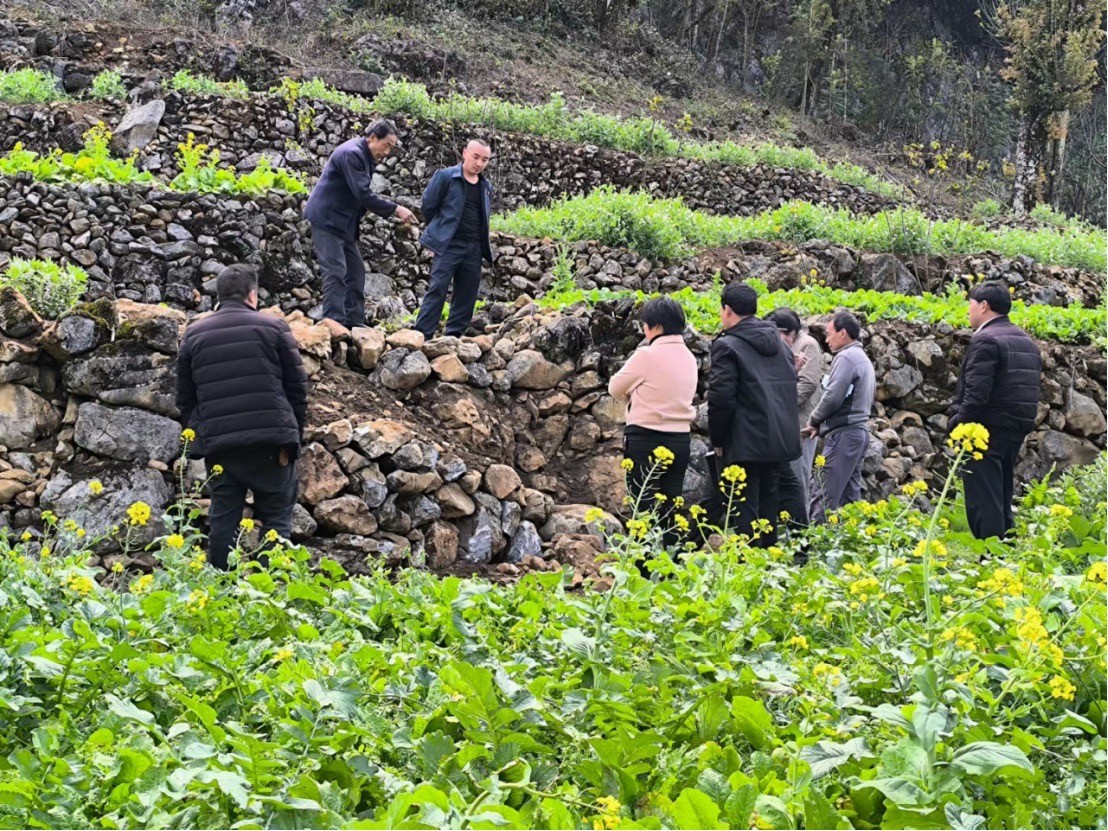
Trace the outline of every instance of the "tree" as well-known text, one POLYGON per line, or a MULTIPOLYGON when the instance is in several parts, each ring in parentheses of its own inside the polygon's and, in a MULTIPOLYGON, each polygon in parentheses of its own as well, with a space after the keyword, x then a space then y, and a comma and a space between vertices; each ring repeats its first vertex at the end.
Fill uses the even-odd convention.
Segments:
POLYGON ((1014 156, 1015 178, 1012 207, 1016 213, 1023 213, 1039 201, 1054 202, 1057 183, 1064 169, 1071 113, 1089 102, 1098 82, 1097 54, 1105 35, 1103 28, 1107 0, 995 0, 994 5, 985 9, 986 24, 1007 50, 1006 65, 1001 75, 1013 85, 1012 101, 1020 120, 1014 156))

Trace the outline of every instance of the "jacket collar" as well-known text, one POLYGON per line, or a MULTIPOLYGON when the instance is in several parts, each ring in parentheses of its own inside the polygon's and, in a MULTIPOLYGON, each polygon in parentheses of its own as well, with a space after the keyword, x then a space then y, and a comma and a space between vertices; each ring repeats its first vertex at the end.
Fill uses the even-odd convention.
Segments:
POLYGON ((661 334, 648 341, 648 345, 678 342, 684 343, 683 335, 679 334, 661 334))
POLYGON ((1009 322, 1009 316, 1002 314, 990 319, 982 324, 975 330, 975 334, 991 324, 998 322, 1009 322))
POLYGON ((220 301, 215 311, 222 311, 232 309, 254 311, 258 310, 248 305, 245 301, 234 299, 229 299, 231 300, 220 301))
MULTIPOLYGON (((464 176, 461 163, 460 163, 448 169, 452 179, 464 178, 464 176)), ((478 183, 480 184, 485 182, 485 175, 483 172, 479 174, 478 183)))
POLYGON ((358 145, 357 145, 366 161, 367 167, 371 175, 375 169, 376 162, 371 153, 368 146, 367 140, 365 136, 361 136, 358 141, 358 145))

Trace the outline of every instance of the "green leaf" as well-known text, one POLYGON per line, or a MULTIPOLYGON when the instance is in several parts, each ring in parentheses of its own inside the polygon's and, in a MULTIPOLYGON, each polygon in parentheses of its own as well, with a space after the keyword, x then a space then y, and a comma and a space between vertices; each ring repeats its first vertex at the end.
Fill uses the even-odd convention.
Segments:
POLYGON ((1014 767, 1034 773, 1034 767, 1024 753, 1013 745, 990 742, 976 742, 965 746, 956 753, 951 764, 970 774, 988 775, 1005 768, 1014 767))
POLYGON ((571 653, 584 660, 592 659, 595 651, 596 645, 595 639, 586 635, 578 628, 569 628, 564 631, 561 636, 561 641, 571 653))
POLYGON ((755 807, 758 791, 753 784, 744 784, 732 793, 727 799, 724 807, 728 824, 732 828, 748 828, 750 816, 755 807))
POLYGON ((975 831, 983 826, 986 821, 985 817, 968 811, 954 803, 947 803, 944 807, 945 816, 951 828, 960 831, 975 831))
POLYGON ((113 694, 109 693, 104 696, 108 704, 108 710, 123 719, 137 721, 148 726, 156 721, 153 714, 138 707, 128 699, 121 699, 113 694))
POLYGON ((719 807, 711 798, 699 790, 691 788, 685 788, 675 802, 673 808, 673 817, 675 824, 675 828, 685 831, 695 831, 699 829, 718 829, 724 827, 719 824, 719 807))
POLYGON ((839 828, 842 817, 823 793, 812 788, 804 799, 804 824, 806 829, 827 829, 831 830, 839 828))
POLYGON ((737 696, 732 700, 731 711, 738 732, 758 750, 764 750, 769 743, 769 739, 776 733, 772 717, 761 702, 746 696, 737 696))
POLYGON ((820 778, 853 758, 861 758, 867 753, 865 741, 862 737, 857 737, 846 743, 837 743, 826 740, 822 740, 813 745, 803 747, 800 752, 800 757, 810 765, 813 778, 820 778))

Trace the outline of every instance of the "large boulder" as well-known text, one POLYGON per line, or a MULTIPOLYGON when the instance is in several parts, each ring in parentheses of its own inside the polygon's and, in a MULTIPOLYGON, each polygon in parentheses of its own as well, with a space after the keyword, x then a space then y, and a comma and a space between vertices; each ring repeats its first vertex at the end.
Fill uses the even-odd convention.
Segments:
POLYGON ((506 560, 510 563, 517 564, 522 563, 525 557, 532 556, 541 556, 542 550, 542 540, 534 524, 528 521, 522 521, 512 536, 506 560))
POLYGON ((377 367, 382 385, 391 389, 401 391, 411 390, 418 386, 430 376, 432 368, 423 352, 399 348, 395 348, 385 353, 379 361, 377 367))
POLYGON ((299 492, 304 501, 311 505, 315 505, 340 493, 348 484, 348 478, 331 454, 320 443, 312 442, 303 449, 298 465, 299 492))
MULTIPOLYGON (((165 531, 160 517, 173 497, 173 489, 163 474, 149 468, 131 468, 103 472, 95 476, 78 476, 63 469, 49 481, 40 498, 41 507, 52 511, 63 519, 71 519, 86 530, 89 539, 94 541, 106 535, 113 526, 125 524, 128 508, 136 502, 142 501, 151 507, 151 517, 145 526, 129 527, 130 547, 143 546, 165 531), (104 488, 99 495, 93 495, 89 487, 94 478, 100 481, 104 488)), ((105 538, 95 546, 98 551, 111 550, 118 547, 118 542, 105 538)))
POLYGON ((567 504, 554 507, 550 517, 540 530, 541 537, 547 541, 561 534, 607 534, 619 532, 621 526, 618 520, 608 512, 600 511, 600 517, 591 523, 586 522, 586 516, 593 510, 598 510, 594 506, 582 504, 567 504))
POLYGON ((542 390, 551 389, 564 380, 572 370, 572 366, 565 364, 556 364, 546 359, 543 354, 535 350, 522 350, 514 355, 507 365, 507 376, 513 386, 525 389, 542 390))
POLYGON ((62 371, 63 380, 69 392, 100 400, 107 404, 131 406, 172 417, 178 416, 175 403, 176 382, 174 357, 152 350, 148 345, 131 340, 119 340, 102 346, 92 352, 79 356, 65 364, 62 371))
POLYGON ((504 548, 505 542, 500 516, 501 510, 500 503, 494 498, 486 494, 476 494, 477 509, 474 514, 457 522, 459 533, 459 546, 458 559, 472 564, 487 564, 504 548))
POLYGON ((53 408, 47 401, 26 387, 18 384, 0 383, 0 443, 12 450, 27 448, 56 429, 58 422, 58 417, 53 408))
POLYGON ((900 259, 893 254, 883 253, 862 254, 859 266, 860 274, 860 282, 863 287, 879 291, 898 292, 903 294, 918 295, 922 293, 922 287, 919 280, 908 270, 900 259))
POLYGON ((331 67, 317 67, 304 70, 304 77, 309 80, 318 79, 341 91, 358 95, 368 98, 374 98, 381 89, 384 83, 384 79, 381 75, 370 72, 331 67))
POLYGON ((74 439, 77 445, 96 454, 119 460, 144 463, 151 460, 168 462, 179 454, 181 426, 174 419, 130 407, 113 408, 94 402, 86 402, 78 408, 74 439))
POLYGON ((1066 430, 1077 435, 1092 438, 1103 435, 1108 427, 1104 412, 1094 400, 1072 388, 1069 392, 1064 412, 1066 430))
POLYGON ((165 113, 166 105, 164 100, 156 99, 129 110, 112 133, 112 147, 122 157, 145 148, 153 139, 165 113))
POLYGON ((377 530, 377 521, 364 501, 355 496, 348 494, 324 501, 316 506, 314 516, 322 527, 334 533, 347 533, 362 536, 369 536, 377 530))

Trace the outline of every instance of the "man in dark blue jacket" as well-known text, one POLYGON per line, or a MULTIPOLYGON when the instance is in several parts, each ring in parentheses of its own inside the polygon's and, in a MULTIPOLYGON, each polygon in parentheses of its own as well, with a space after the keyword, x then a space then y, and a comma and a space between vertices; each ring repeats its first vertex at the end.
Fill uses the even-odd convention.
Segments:
POLYGON ((297 493, 296 463, 307 417, 307 383, 297 343, 284 320, 257 311, 257 271, 242 264, 225 267, 217 279, 218 310, 188 327, 177 360, 177 406, 184 426, 196 433, 189 455, 205 458, 210 480, 210 564, 225 570, 237 537, 248 490, 254 494, 253 518, 266 529, 288 539, 297 493))
POLYGON ((406 224, 416 221, 411 211, 374 193, 371 187, 376 164, 384 160, 398 143, 397 130, 390 121, 380 120, 371 125, 366 136, 349 140, 335 149, 327 162, 304 207, 304 214, 311 224, 313 244, 323 279, 323 316, 351 328, 365 325, 365 267, 356 243, 359 224, 367 209, 382 217, 395 216, 406 224))
POLYGON ((964 469, 965 508, 970 529, 976 538, 1009 537, 1013 529, 1014 468, 1025 438, 1036 426, 1040 396, 1042 361, 1039 348, 1025 332, 1011 322, 1008 316, 1011 306, 1010 292, 1004 284, 990 280, 975 287, 969 293, 969 321, 974 332, 964 358, 953 401, 948 414, 948 426, 950 430, 963 423, 980 423, 989 430, 988 446, 979 459, 970 460, 964 469))
POLYGON ((474 138, 466 146, 461 164, 437 171, 426 188, 422 202, 422 213, 427 226, 420 240, 434 258, 429 286, 420 308, 415 327, 429 339, 436 333, 447 294, 452 285, 451 309, 444 334, 461 336, 470 324, 480 285, 482 257, 491 263, 493 258, 489 238, 489 222, 492 187, 483 173, 491 157, 489 144, 474 138))

